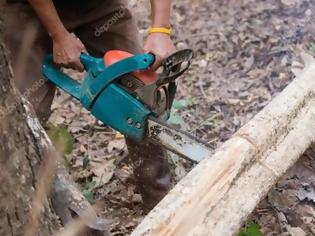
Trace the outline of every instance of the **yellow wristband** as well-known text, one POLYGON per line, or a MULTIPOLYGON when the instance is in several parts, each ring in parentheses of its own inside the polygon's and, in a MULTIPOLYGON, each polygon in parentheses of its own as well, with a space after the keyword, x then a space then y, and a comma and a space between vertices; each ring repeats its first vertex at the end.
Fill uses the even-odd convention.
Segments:
POLYGON ((153 27, 149 29, 149 34, 154 33, 162 33, 170 35, 171 34, 171 30, 168 28, 166 28, 162 27, 158 28, 153 27))

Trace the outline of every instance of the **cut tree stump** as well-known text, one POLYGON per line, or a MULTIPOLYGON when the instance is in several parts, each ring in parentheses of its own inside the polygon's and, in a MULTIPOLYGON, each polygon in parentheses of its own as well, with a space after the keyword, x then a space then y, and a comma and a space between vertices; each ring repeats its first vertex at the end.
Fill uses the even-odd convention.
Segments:
POLYGON ((287 88, 259 113, 236 133, 213 154, 201 162, 186 176, 174 188, 145 218, 132 234, 133 236, 144 235, 156 235, 160 236, 209 235, 221 236, 236 235, 244 222, 256 206, 280 178, 299 158, 315 138, 315 63, 313 59, 307 58, 305 67, 287 88))

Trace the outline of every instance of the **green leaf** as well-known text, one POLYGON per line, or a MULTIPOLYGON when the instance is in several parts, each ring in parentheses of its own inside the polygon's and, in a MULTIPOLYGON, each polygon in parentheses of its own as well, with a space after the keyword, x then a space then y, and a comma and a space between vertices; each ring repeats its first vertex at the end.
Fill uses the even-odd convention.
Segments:
POLYGON ((186 108, 188 106, 192 105, 193 103, 192 99, 182 99, 180 100, 174 100, 172 108, 173 107, 175 109, 180 110, 186 108))
POLYGON ((96 182, 94 181, 89 181, 91 182, 86 182, 85 189, 90 190, 91 190, 96 186, 96 182))
POLYGON ((85 156, 83 160, 83 169, 86 169, 90 163, 90 158, 87 156, 85 156))
POLYGON ((239 236, 263 236, 263 234, 260 230, 261 227, 257 224, 253 223, 251 223, 245 227, 241 229, 238 235, 239 236))
POLYGON ((171 113, 170 117, 167 122, 170 124, 176 125, 180 125, 184 123, 184 121, 182 117, 176 114, 172 113, 171 113))
POLYGON ((93 192, 94 187, 96 186, 96 182, 94 181, 88 181, 88 179, 85 183, 84 182, 82 187, 81 185, 81 189, 82 193, 87 200, 91 203, 93 203, 95 200, 95 196, 93 192))
POLYGON ((83 192, 82 192, 84 197, 91 203, 94 203, 95 199, 94 193, 92 191, 88 190, 83 190, 83 192))
POLYGON ((48 132, 47 132, 54 145, 59 152, 64 155, 65 154, 69 154, 73 151, 74 143, 74 138, 64 125, 58 125, 56 126, 50 123, 48 125, 48 132))
POLYGON ((315 45, 313 44, 312 44, 309 49, 312 53, 315 53, 315 45))
POLYGON ((186 75, 185 80, 190 81, 192 81, 196 78, 193 76, 187 76, 186 75))

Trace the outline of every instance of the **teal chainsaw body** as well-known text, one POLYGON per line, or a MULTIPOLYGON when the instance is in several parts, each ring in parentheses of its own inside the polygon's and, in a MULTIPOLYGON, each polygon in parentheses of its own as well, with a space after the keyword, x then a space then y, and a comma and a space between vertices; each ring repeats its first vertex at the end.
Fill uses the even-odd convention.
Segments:
MULTIPOLYGON (((120 60, 117 60, 113 63, 106 65, 106 54, 104 58, 96 58, 83 53, 80 58, 85 68, 86 72, 85 77, 81 83, 71 77, 54 64, 52 55, 47 56, 44 60, 42 70, 43 75, 50 81, 76 99, 100 121, 127 136, 137 141, 141 141, 144 138, 146 130, 146 123, 149 116, 159 117, 158 112, 154 111, 153 106, 156 102, 155 99, 161 99, 161 90, 173 90, 170 92, 165 93, 167 98, 167 104, 162 106, 168 115, 169 111, 174 95, 176 88, 174 80, 187 69, 189 65, 183 70, 178 70, 174 72, 169 71, 183 62, 182 60, 172 61, 172 64, 168 62, 169 70, 164 70, 163 76, 153 81, 140 81, 141 85, 137 88, 132 90, 128 87, 131 81, 136 81, 128 79, 132 73, 138 73, 149 69, 154 62, 155 58, 153 54, 145 54, 133 55, 129 54, 120 60), (121 81, 125 76, 125 86, 121 81), (149 98, 144 102, 144 97, 149 98), (164 88, 167 83, 167 89, 164 88)), ((187 57, 183 60, 190 60, 192 56, 187 53, 181 53, 187 57)), ((177 59, 178 55, 172 59, 177 59)))

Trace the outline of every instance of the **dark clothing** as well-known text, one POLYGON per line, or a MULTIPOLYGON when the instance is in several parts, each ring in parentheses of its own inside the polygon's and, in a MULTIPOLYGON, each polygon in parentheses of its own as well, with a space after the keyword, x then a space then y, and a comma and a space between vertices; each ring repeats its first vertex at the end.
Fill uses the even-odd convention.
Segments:
POLYGON ((55 4, 56 8, 61 8, 59 9, 65 8, 70 9, 68 8, 81 9, 90 9, 95 7, 98 6, 104 2, 104 0, 53 0, 54 4, 55 4))
MULTIPOLYGON (((113 49, 123 50, 134 53, 142 53, 142 47, 138 35, 136 24, 130 12, 126 7, 125 1, 121 0, 94 0, 90 1, 84 0, 58 0, 58 2, 69 2, 77 4, 79 2, 102 2, 99 6, 88 10, 77 11, 72 9, 58 9, 58 13, 65 26, 70 32, 74 32, 83 43, 90 54, 96 57, 102 57, 106 51, 113 49)), ((165 151, 158 146, 147 143, 137 144, 130 140, 127 140, 128 149, 134 166, 135 173, 135 177, 139 185, 144 201, 149 208, 153 207, 168 191, 170 187, 170 176, 165 151)), ((23 78, 15 78, 15 83, 18 88, 32 104, 39 118, 43 123, 47 121, 51 113, 50 109, 54 96, 55 88, 50 82, 37 83, 44 80, 41 74, 41 66, 44 55, 51 53, 52 49, 51 40, 43 27, 39 26, 38 34, 30 55, 25 66, 25 70, 23 74, 23 78), (36 90, 32 89, 34 84, 40 84, 36 90)), ((5 24, 4 36, 4 40, 11 52, 11 58, 14 66, 17 64, 21 42, 27 25, 33 23, 40 25, 34 11, 26 4, 7 4, 0 11, 5 24)))
MULTIPOLYGON (((53 0, 53 2, 57 9, 69 8, 76 9, 90 9, 99 5, 103 2, 105 1, 103 0, 53 0)), ((7 0, 8 3, 19 3, 28 4, 28 1, 26 0, 7 0)))

